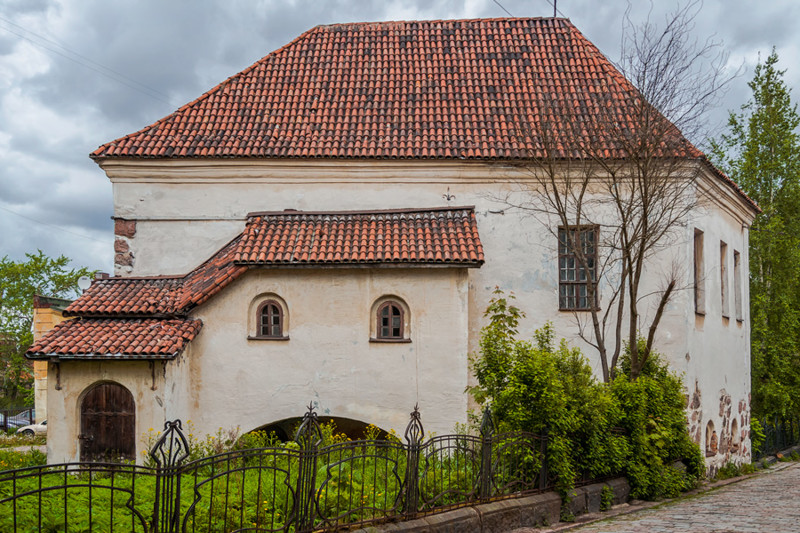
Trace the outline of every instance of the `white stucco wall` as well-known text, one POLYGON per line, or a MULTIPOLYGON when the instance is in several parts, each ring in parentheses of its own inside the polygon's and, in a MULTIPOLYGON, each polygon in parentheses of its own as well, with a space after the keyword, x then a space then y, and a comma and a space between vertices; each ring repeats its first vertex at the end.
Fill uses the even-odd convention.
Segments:
POLYGON ((61 361, 58 371, 51 362, 48 371, 48 432, 47 447, 48 463, 80 461, 80 442, 78 438, 81 431, 80 414, 82 398, 94 385, 104 382, 114 382, 127 388, 133 395, 135 406, 135 427, 137 460, 142 461, 143 444, 141 440, 152 427, 154 431, 160 430, 168 416, 165 399, 165 367, 163 362, 155 362, 155 374, 149 361, 61 361))
MULTIPOLYGON (((528 314, 521 331, 526 336, 549 320, 559 335, 582 347, 599 375, 601 366, 595 353, 577 338, 574 314, 559 312, 556 239, 543 221, 507 206, 499 198, 531 182, 528 172, 514 167, 481 163, 428 162, 222 161, 211 163, 200 161, 107 161, 102 165, 114 184, 115 216, 136 221, 136 234, 125 239, 133 256, 133 266, 118 268, 118 275, 183 274, 198 265, 242 230, 247 212, 290 209, 307 210, 347 210, 436 207, 446 205, 474 205, 486 257, 484 267, 468 271, 457 293, 466 300, 468 339, 464 345, 449 343, 447 349, 464 362, 468 352, 475 352, 484 311, 496 286, 517 296, 516 304, 528 314)), ((722 439, 723 425, 730 427, 732 416, 720 407, 720 400, 737 412, 743 400, 749 414, 749 325, 747 287, 747 232, 753 214, 740 198, 715 176, 705 175, 697 189, 701 206, 649 266, 643 292, 659 289, 665 271, 678 264, 684 280, 660 325, 656 347, 686 379, 690 406, 695 390, 699 391, 703 406, 688 413, 695 426, 713 421, 722 439), (723 319, 719 307, 719 240, 728 243, 730 290, 733 286, 733 250, 741 253, 745 320, 723 319), (694 227, 704 231, 707 309, 704 317, 695 314, 692 285, 694 227)), ((262 288, 248 285, 262 278, 248 274, 247 280, 226 290, 196 311, 208 324, 193 345, 193 358, 204 359, 208 354, 237 353, 219 361, 202 363, 198 372, 202 379, 193 421, 215 430, 229 414, 216 408, 252 364, 257 364, 264 349, 280 354, 275 372, 285 383, 287 403, 280 394, 266 400, 254 390, 237 387, 245 405, 235 422, 246 430, 259 409, 273 409, 277 418, 301 414, 295 400, 306 402, 321 390, 320 406, 334 415, 368 419, 398 429, 405 421, 410 405, 404 391, 409 369, 402 367, 403 381, 384 377, 371 359, 357 361, 371 370, 374 383, 356 378, 338 354, 321 365, 318 359, 295 358, 290 354, 342 350, 348 339, 315 331, 292 339, 287 345, 263 348, 264 341, 246 341, 229 332, 242 325, 242 305, 262 288), (387 394, 396 404, 394 415, 371 403, 373 388, 387 394), (226 369, 212 380, 206 369, 217 365, 226 369)), ((315 299, 337 285, 329 283, 301 283, 309 276, 330 276, 326 271, 272 271, 273 283, 282 278, 279 294, 294 308, 303 298, 315 299)), ((356 271, 336 299, 364 299, 364 273, 356 271)), ((359 314, 337 316, 337 323, 359 324, 359 314)), ((365 354, 399 347, 367 347, 365 354)), ((745 432, 749 420, 740 416, 739 429, 745 432)), ((450 364, 431 358, 432 369, 450 364)), ((421 400, 425 422, 431 416, 421 400)), ((442 420, 439 431, 453 428, 442 420)), ((645 319, 654 311, 645 305, 645 319)), ((427 320, 418 327, 434 327, 427 320)), ((697 438, 704 445, 704 429, 697 438)), ((458 379, 465 379, 459 366, 458 379)))
POLYGON ((461 268, 419 269, 397 268, 333 268, 329 269, 270 269, 250 271, 193 315, 205 322, 202 332, 193 343, 193 357, 186 359, 189 396, 185 418, 191 418, 200 433, 214 431, 220 426, 239 426, 243 432, 289 417, 301 417, 310 401, 321 415, 355 419, 402 432, 408 422, 408 415, 418 401, 426 429, 440 434, 466 421, 467 398, 464 389, 467 377, 467 271, 461 268), (376 321, 372 304, 382 296, 398 296, 408 307, 409 343, 370 342, 370 327, 376 321), (247 339, 253 334, 257 303, 276 295, 287 304, 288 340, 247 339))

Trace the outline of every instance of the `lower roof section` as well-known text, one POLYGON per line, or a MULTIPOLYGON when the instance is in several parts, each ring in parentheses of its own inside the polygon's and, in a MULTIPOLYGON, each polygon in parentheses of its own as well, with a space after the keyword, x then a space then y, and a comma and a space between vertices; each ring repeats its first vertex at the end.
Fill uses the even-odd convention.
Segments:
POLYGON ((371 267, 445 267, 478 268, 485 262, 473 206, 445 207, 366 211, 336 211, 314 212, 292 211, 250 213, 244 230, 205 262, 184 276, 144 278, 123 277, 95 280, 89 289, 65 310, 65 316, 104 318, 138 317, 161 318, 187 315, 190 310, 205 302, 251 268, 290 267, 371 267))
POLYGON ((30 359, 89 360, 155 360, 172 359, 179 355, 190 341, 196 337, 202 327, 202 322, 197 319, 168 319, 146 318, 107 319, 81 318, 58 323, 47 335, 31 346, 25 355, 30 359))

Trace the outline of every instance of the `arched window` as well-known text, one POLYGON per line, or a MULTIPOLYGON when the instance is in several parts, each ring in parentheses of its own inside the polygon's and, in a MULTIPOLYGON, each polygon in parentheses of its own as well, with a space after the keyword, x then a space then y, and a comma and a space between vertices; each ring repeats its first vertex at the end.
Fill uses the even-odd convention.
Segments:
POLYGON ((256 337, 261 338, 284 338, 284 328, 283 311, 281 306, 276 300, 266 300, 259 305, 257 313, 257 330, 256 337))
POLYGON ((386 295, 376 300, 373 304, 371 313, 371 342, 411 342, 409 329, 410 325, 410 315, 408 306, 402 299, 392 295, 386 295))
POLYGON ((378 322, 377 327, 377 338, 384 340, 399 340, 404 338, 404 313, 402 307, 398 302, 390 300, 384 303, 379 307, 377 317, 378 322))

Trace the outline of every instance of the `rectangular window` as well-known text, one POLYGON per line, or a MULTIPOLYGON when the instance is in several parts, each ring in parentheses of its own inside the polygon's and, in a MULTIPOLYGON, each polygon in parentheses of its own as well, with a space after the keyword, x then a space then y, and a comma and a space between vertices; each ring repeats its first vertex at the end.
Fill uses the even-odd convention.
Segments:
POLYGON ((559 310, 590 310, 592 305, 596 306, 598 301, 596 290, 589 289, 596 287, 597 275, 596 271, 598 226, 582 226, 581 227, 559 228, 558 236, 559 244, 559 310), (594 301, 590 302, 590 291, 594 293, 594 301))
POLYGON ((720 272, 721 310, 722 317, 729 318, 730 314, 729 312, 728 295, 729 294, 728 279, 727 243, 720 241, 720 272))
POLYGON ((742 290, 741 267, 740 253, 734 249, 733 256, 734 280, 734 293, 735 317, 737 321, 743 321, 743 316, 742 301, 743 297, 742 290))
POLYGON ((694 279, 693 277, 695 312, 698 314, 705 315, 705 282, 703 245, 704 241, 704 235, 702 231, 695 229, 694 234, 694 279))

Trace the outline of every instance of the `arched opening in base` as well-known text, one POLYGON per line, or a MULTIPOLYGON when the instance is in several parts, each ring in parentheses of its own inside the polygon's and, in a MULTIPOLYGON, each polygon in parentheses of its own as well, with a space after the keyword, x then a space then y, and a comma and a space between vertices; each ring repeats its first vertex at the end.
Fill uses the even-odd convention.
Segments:
MULTIPOLYGON (((320 425, 324 426, 333 423, 335 434, 344 434, 351 440, 361 440, 367 438, 367 428, 371 426, 375 428, 378 427, 359 420, 342 417, 320 416, 318 418, 320 425)), ((293 417, 269 423, 254 429, 249 433, 258 432, 264 432, 268 434, 273 434, 282 442, 293 440, 296 432, 302 421, 302 417, 293 417)), ((377 428, 377 436, 373 438, 381 439, 385 439, 389 436, 388 432, 380 428, 377 428)))

